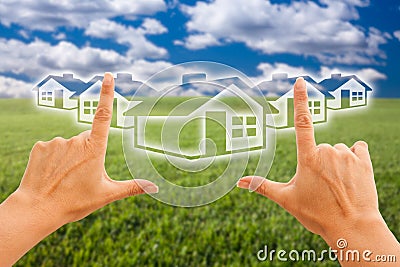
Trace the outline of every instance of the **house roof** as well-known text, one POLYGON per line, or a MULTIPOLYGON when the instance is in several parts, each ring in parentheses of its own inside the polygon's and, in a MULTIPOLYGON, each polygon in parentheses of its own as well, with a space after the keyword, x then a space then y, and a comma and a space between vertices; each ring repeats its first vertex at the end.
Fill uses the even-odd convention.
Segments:
MULTIPOLYGON (((151 88, 151 87, 144 83, 140 81, 136 81, 131 79, 126 79, 126 77, 120 78, 117 76, 118 77, 114 79, 115 83, 115 92, 127 98, 129 97, 133 97, 136 92, 140 87, 144 86, 146 90, 155 90, 151 88)), ((103 76, 97 76, 93 77, 88 83, 88 88, 98 81, 102 81, 103 80, 103 76)))
POLYGON ((337 89, 347 82, 353 79, 363 86, 368 91, 372 91, 372 88, 365 83, 361 80, 355 75, 343 76, 336 75, 336 76, 326 79, 320 82, 319 84, 323 89, 325 91, 333 91, 337 89))
POLYGON ((86 83, 79 79, 73 78, 73 76, 71 75, 55 76, 57 75, 49 75, 39 83, 33 88, 33 91, 35 91, 46 83, 50 80, 52 79, 54 80, 69 90, 73 92, 78 95, 84 91, 88 88, 87 83, 86 83))
MULTIPOLYGON (((63 76, 49 75, 39 83, 35 87, 33 90, 35 91, 42 86, 51 79, 55 80, 57 82, 72 92, 74 92, 73 96, 78 96, 81 94, 94 84, 99 81, 103 81, 103 76, 97 75, 87 82, 83 82, 82 80, 75 78, 71 75, 65 74, 63 76)), ((125 74, 117 73, 117 78, 115 78, 115 91, 119 94, 125 97, 132 97, 135 93, 141 86, 145 86, 147 90, 153 90, 152 88, 140 81, 131 80, 133 79, 125 74)))
POLYGON ((166 116, 170 115, 177 116, 185 116, 191 113, 210 100, 212 98, 207 96, 201 97, 164 97, 160 98, 152 97, 145 97, 135 98, 134 101, 143 101, 127 111, 126 111, 124 115, 133 116, 166 116))
POLYGON ((261 90, 264 95, 266 95, 271 92, 278 93, 279 97, 285 94, 292 89, 294 84, 295 84, 297 78, 302 77, 305 81, 309 83, 322 93, 325 97, 330 98, 334 97, 327 91, 325 89, 324 91, 322 86, 309 76, 305 75, 306 76, 298 76, 294 77, 286 78, 273 79, 269 81, 264 81, 258 84, 257 87, 261 90))
POLYGON ((225 87, 230 87, 228 86, 234 85, 243 90, 244 89, 250 89, 250 86, 239 77, 225 77, 227 78, 222 78, 209 81, 211 83, 215 83, 221 85, 225 87))
MULTIPOLYGON (((114 79, 115 83, 115 92, 116 92, 122 96, 127 97, 132 97, 141 86, 144 86, 149 87, 149 91, 150 87, 146 85, 142 82, 138 81, 123 79, 119 79, 118 77, 114 79)), ((99 81, 102 82, 103 80, 103 76, 98 75, 94 77, 87 83, 87 88, 88 88, 94 84, 99 81)))
MULTIPOLYGON (((165 116, 169 115, 178 116, 186 116, 188 115, 224 91, 229 86, 234 85, 240 89, 251 89, 240 77, 229 77, 214 80, 198 82, 200 84, 208 86, 208 90, 201 96, 178 96, 180 97, 172 96, 165 96, 159 99, 155 97, 135 97, 132 101, 143 101, 127 111, 124 115, 137 116, 165 116)), ((248 104, 239 97, 229 96, 218 97, 218 101, 223 103, 235 110, 242 110, 249 109, 248 104)), ((261 99, 252 98, 259 104, 263 106, 267 106, 265 99, 259 100, 261 99)), ((184 84, 180 86, 185 91, 192 89, 191 84, 184 84)))

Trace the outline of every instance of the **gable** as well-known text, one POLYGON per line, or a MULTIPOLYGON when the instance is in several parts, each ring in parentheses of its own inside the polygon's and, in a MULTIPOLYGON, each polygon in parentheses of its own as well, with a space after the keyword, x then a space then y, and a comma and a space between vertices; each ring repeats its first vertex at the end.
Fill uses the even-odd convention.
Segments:
POLYGON ((231 110, 242 109, 247 109, 249 112, 249 104, 256 109, 260 109, 262 106, 250 97, 235 86, 232 85, 222 91, 214 97, 206 96, 194 96, 196 97, 179 96, 163 97, 159 99, 152 97, 136 97, 131 100, 142 101, 141 103, 131 108, 126 114, 132 116, 166 116, 170 115, 179 116, 186 116, 196 111, 206 105, 226 105, 228 110, 230 106, 231 110), (217 101, 221 104, 216 104, 217 101))
POLYGON ((262 106, 246 94, 241 91, 237 86, 232 85, 222 91, 216 96, 212 98, 198 109, 192 113, 202 111, 204 112, 210 110, 225 110, 231 112, 246 113, 244 114, 262 113, 262 106))
MULTIPOLYGON (((311 98, 321 98, 321 99, 325 97, 324 93, 323 93, 311 84, 310 83, 306 81, 307 91, 308 97, 311 98)), ((292 88, 291 90, 284 94, 281 98, 294 98, 294 89, 292 88)))
POLYGON ((359 83, 355 80, 353 79, 351 79, 342 85, 337 89, 334 91, 339 90, 348 89, 356 91, 364 91, 366 88, 359 83))
MULTIPOLYGON (((88 98, 99 99, 102 85, 102 81, 100 79, 93 84, 86 90, 80 94, 80 97, 83 98, 88 98)), ((127 101, 125 97, 120 94, 116 91, 114 91, 114 98, 120 99, 121 100, 125 100, 127 101)))
POLYGON ((102 82, 99 80, 93 84, 83 92, 82 92, 80 96, 83 97, 95 96, 99 97, 101 90, 102 82))
POLYGON ((39 91, 48 91, 61 90, 71 92, 70 90, 69 90, 65 87, 56 81, 52 78, 49 79, 49 80, 44 83, 39 87, 39 91))

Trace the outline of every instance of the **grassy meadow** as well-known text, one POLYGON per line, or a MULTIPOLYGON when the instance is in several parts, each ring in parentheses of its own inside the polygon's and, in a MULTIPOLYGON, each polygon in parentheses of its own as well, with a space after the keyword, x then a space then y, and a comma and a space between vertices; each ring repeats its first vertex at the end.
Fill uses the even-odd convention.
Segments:
MULTIPOLYGON (((21 259, 15 266, 338 266, 337 262, 325 261, 321 263, 305 262, 259 262, 255 254, 267 244, 269 249, 300 250, 314 249, 318 252, 328 248, 321 238, 308 232, 296 220, 275 204, 259 195, 243 190, 235 189, 221 199, 209 205, 196 208, 182 208, 172 207, 157 201, 149 196, 132 197, 112 204, 100 210, 80 221, 63 227, 44 240, 21 259)), ((316 129, 316 138, 318 143, 344 143, 350 146, 359 139, 367 141, 371 153, 379 196, 380 209, 389 226, 396 236, 400 239, 400 123, 400 99, 376 99, 369 107, 350 113, 340 111, 329 117, 329 125, 318 125, 316 129)), ((45 109, 37 109, 32 100, 0 99, 0 200, 2 201, 16 189, 23 174, 28 160, 30 150, 37 140, 49 140, 57 136, 68 138, 84 130, 89 129, 90 125, 79 125, 75 123, 74 112, 49 112, 45 109)), ((287 181, 295 174, 296 160, 296 152, 294 131, 278 132, 275 159, 269 175, 270 180, 287 181)), ((122 149, 121 132, 112 130, 109 140, 106 162, 107 173, 114 179, 130 179, 130 175, 125 163, 122 149)), ((176 177, 178 183, 181 178, 176 177)))

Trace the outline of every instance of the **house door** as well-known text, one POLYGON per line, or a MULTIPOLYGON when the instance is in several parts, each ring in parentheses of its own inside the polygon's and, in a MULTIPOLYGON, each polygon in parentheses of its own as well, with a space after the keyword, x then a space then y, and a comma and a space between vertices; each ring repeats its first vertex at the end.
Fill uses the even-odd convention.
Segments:
POLYGON ((294 125, 294 99, 292 98, 288 98, 287 101, 287 126, 289 127, 293 127, 294 125))
POLYGON ((341 90, 341 108, 349 108, 350 106, 350 90, 341 90))
POLYGON ((118 125, 118 116, 124 117, 123 116, 123 114, 119 114, 118 109, 118 99, 116 98, 114 98, 113 105, 113 113, 111 123, 111 127, 122 127, 122 125, 118 125))
POLYGON ((58 108, 63 108, 63 92, 60 90, 56 90, 54 91, 54 95, 55 107, 58 108))
POLYGON ((222 111, 220 112, 206 112, 206 138, 209 138, 215 145, 215 150, 213 144, 209 141, 206 142, 206 155, 211 155, 215 152, 217 155, 226 153, 226 112, 222 111))

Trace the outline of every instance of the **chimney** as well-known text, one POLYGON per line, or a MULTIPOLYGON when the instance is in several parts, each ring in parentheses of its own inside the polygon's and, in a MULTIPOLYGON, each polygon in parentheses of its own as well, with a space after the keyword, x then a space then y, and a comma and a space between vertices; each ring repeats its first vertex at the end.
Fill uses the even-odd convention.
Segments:
POLYGON ((64 73, 63 76, 64 79, 73 79, 73 74, 68 73, 64 73))
POLYGON ((337 73, 335 74, 331 74, 331 79, 336 79, 341 78, 341 73, 337 73))
POLYGON ((126 73, 117 73, 117 79, 123 81, 132 81, 132 74, 126 73))
POLYGON ((288 78, 288 74, 286 73, 275 73, 273 74, 272 75, 272 80, 276 81, 277 80, 287 80, 288 78))
POLYGON ((206 81, 206 73, 191 73, 189 74, 184 74, 182 77, 182 84, 201 81, 206 81))

